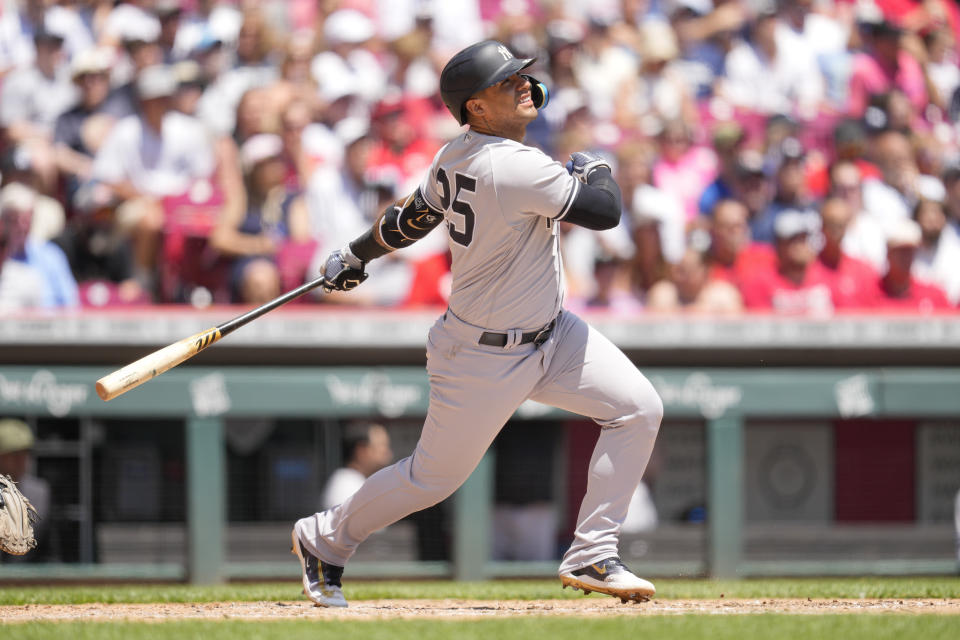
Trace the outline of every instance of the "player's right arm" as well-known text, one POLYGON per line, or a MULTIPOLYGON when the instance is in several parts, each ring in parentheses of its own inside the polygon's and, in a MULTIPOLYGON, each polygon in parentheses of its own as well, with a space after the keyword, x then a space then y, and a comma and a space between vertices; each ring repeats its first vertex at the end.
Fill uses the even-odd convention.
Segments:
POLYGON ((421 239, 442 222, 443 214, 429 206, 418 188, 415 192, 387 207, 380 215, 369 230, 343 248, 333 252, 327 259, 323 273, 327 284, 323 287, 328 291, 335 290, 346 291, 354 288, 366 279, 365 264, 386 254, 409 245, 421 239))

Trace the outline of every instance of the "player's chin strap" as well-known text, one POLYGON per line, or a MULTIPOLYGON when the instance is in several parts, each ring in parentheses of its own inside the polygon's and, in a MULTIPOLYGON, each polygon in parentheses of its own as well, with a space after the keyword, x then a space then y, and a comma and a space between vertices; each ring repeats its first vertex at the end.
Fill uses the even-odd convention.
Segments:
POLYGON ((538 111, 545 107, 549 101, 549 91, 546 85, 530 75, 522 75, 522 77, 530 82, 531 86, 531 98, 535 107, 538 111))

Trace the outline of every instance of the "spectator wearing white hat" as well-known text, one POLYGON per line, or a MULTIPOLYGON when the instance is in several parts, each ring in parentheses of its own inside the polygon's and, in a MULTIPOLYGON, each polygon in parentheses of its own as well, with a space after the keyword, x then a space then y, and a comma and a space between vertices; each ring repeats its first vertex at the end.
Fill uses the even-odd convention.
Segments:
POLYGON ((171 99, 177 89, 177 80, 172 70, 163 64, 143 69, 136 81, 139 108, 138 113, 123 119, 114 126, 95 157, 92 174, 94 181, 109 188, 111 196, 122 201, 116 212, 115 228, 122 234, 131 234, 135 261, 135 276, 148 290, 154 283, 159 234, 163 227, 164 215, 160 204, 161 198, 185 194, 196 181, 211 178, 215 167, 213 143, 202 124, 196 119, 171 109, 171 99))
POLYGON ((772 265, 759 264, 756 268, 743 274, 739 286, 747 308, 753 310, 766 310, 784 314, 824 316, 832 314, 835 307, 828 280, 816 260, 822 244, 820 217, 813 211, 785 210, 778 215, 774 224, 776 260, 772 265))
POLYGON ((375 24, 369 17, 356 9, 339 9, 327 16, 323 25, 323 43, 327 49, 317 54, 311 63, 311 73, 323 93, 329 92, 332 87, 351 87, 370 106, 382 97, 387 87, 387 74, 375 56, 366 45, 376 36, 375 24))
POLYGON ((900 219, 886 226, 887 248, 887 265, 885 273, 880 277, 872 294, 872 307, 884 311, 910 311, 924 313, 949 310, 952 308, 943 290, 936 286, 918 281, 912 274, 915 256, 923 241, 923 231, 918 223, 910 219, 900 219))
POLYGON ((80 52, 71 62, 71 77, 80 94, 76 105, 59 116, 54 125, 53 141, 55 146, 57 165, 61 173, 67 180, 67 203, 71 201, 79 183, 89 179, 91 175, 93 155, 114 122, 132 113, 128 100, 121 94, 110 88, 110 72, 114 58, 113 52, 103 46, 80 52), (91 119, 101 121, 91 123, 91 119))
POLYGON ((247 196, 247 208, 240 216, 235 215, 234 209, 225 207, 210 237, 210 244, 221 253, 235 258, 231 278, 231 288, 237 301, 252 304, 263 304, 279 295, 282 284, 279 260, 285 245, 292 243, 304 243, 310 240, 309 216, 300 192, 287 188, 283 141, 279 135, 263 133, 252 136, 244 142, 240 149, 240 160, 243 170, 247 196))
MULTIPOLYGON (((4 267, 24 273, 17 277, 28 283, 33 283, 34 274, 26 271, 24 267, 38 274, 41 280, 39 286, 31 284, 30 298, 37 294, 40 298, 28 306, 42 308, 68 308, 78 306, 78 288, 63 250, 49 239, 30 235, 34 216, 40 202, 40 196, 31 188, 19 183, 9 183, 0 192, 0 242, 3 246, 0 262, 6 263, 4 267)), ((6 286, 17 286, 23 283, 14 283, 7 281, 6 286)))

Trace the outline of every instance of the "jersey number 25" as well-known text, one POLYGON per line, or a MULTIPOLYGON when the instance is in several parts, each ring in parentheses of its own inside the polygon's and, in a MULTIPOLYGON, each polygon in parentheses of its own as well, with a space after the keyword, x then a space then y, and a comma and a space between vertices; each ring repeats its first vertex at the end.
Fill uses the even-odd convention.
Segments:
POLYGON ((440 167, 437 172, 437 179, 441 188, 441 205, 443 209, 452 211, 448 225, 450 237, 459 244, 465 247, 471 243, 473 236, 475 221, 475 214, 469 203, 459 199, 461 190, 473 193, 476 188, 476 178, 459 173, 454 174, 456 190, 451 204, 451 191, 448 177, 444 169, 440 167))

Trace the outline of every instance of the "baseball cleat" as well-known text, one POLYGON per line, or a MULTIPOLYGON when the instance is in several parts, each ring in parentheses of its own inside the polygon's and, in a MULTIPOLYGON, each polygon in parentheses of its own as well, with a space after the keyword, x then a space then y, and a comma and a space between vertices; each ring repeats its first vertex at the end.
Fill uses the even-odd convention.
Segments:
POLYGON ((343 567, 327 564, 311 554, 299 540, 295 528, 292 533, 292 547, 291 552, 298 557, 301 566, 303 593, 318 606, 333 607, 348 607, 347 603, 341 589, 341 578, 343 571, 343 567))
POLYGON ((605 594, 620 598, 623 603, 632 602, 647 602, 655 593, 655 586, 650 582, 636 576, 616 557, 611 557, 587 566, 559 576, 564 589, 571 586, 574 590, 583 590, 585 595, 596 592, 605 594))

